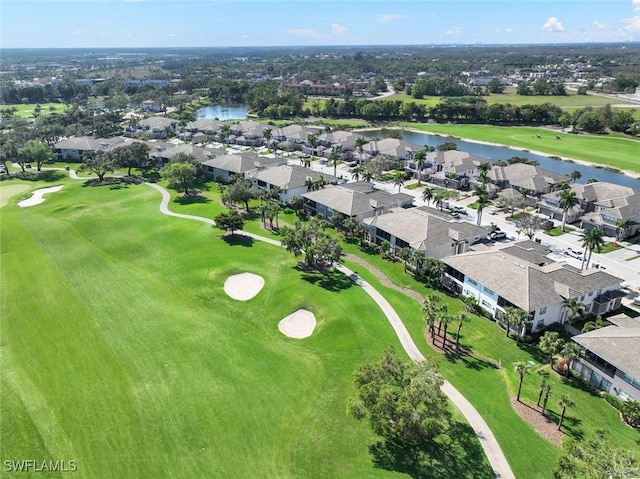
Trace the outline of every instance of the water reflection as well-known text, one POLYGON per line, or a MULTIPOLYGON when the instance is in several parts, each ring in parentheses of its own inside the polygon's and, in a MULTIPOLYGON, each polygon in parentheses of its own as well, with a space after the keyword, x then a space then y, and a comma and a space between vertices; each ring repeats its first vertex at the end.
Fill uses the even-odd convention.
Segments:
MULTIPOLYGON (((523 157, 538 162, 540 167, 558 173, 567 175, 576 170, 580 171, 582 176, 577 183, 583 183, 590 178, 595 178, 599 181, 603 181, 618 184, 640 190, 640 180, 636 178, 594 167, 576 164, 524 151, 501 146, 488 145, 426 133, 407 131, 402 131, 403 140, 411 143, 436 147, 442 143, 450 141, 456 143, 458 149, 493 161, 502 160, 506 161, 513 156, 523 157)), ((373 137, 380 139, 387 137, 391 131, 382 129, 367 131, 365 136, 373 137)))

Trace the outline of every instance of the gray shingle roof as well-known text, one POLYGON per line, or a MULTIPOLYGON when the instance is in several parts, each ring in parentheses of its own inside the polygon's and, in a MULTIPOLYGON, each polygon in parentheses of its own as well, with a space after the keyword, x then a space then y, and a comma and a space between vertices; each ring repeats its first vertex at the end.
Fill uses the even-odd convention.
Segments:
POLYGON ((451 241, 454 236, 458 241, 480 237, 487 237, 488 231, 471 223, 451 221, 430 213, 427 208, 420 207, 407 209, 394 209, 392 212, 363 220, 364 223, 383 230, 408 243, 412 248, 424 251, 441 246, 451 241))
POLYGON ((283 160, 247 153, 242 154, 228 154, 215 157, 203 162, 202 164, 211 167, 237 174, 243 173, 254 169, 258 166, 263 167, 268 167, 283 160))
POLYGON ((307 179, 310 178, 314 181, 318 181, 322 177, 328 183, 337 182, 338 178, 302 167, 295 165, 279 165, 259 171, 255 176, 259 180, 271 185, 277 186, 284 190, 300 188, 304 186, 307 179))
POLYGON ((640 379, 640 322, 636 321, 637 325, 633 327, 620 327, 615 325, 609 326, 585 333, 577 335, 572 338, 574 341, 595 354, 622 371, 637 379, 640 379))
MULTIPOLYGON (((525 311, 534 311, 545 306, 557 303, 569 297, 576 297, 621 283, 621 279, 599 270, 592 269, 581 271, 561 262, 550 262, 542 266, 529 262, 527 256, 538 257, 532 251, 515 254, 513 248, 520 247, 519 243, 499 250, 488 250, 466 253, 443 259, 445 263, 482 284, 525 311)), ((524 242, 523 247, 529 249, 529 242, 524 242)))
POLYGON ((386 192, 378 190, 374 190, 371 184, 364 182, 358 182, 337 186, 329 187, 313 192, 308 192, 302 195, 303 197, 325 206, 348 216, 354 216, 385 207, 390 208, 404 204, 411 204, 413 200, 412 196, 401 193, 390 194, 386 192))

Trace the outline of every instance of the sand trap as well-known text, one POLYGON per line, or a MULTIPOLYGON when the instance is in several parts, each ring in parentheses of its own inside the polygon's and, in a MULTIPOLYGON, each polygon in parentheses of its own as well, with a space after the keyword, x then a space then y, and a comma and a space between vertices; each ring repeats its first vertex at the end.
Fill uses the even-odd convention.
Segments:
POLYGON ((28 207, 40 204, 45 201, 44 195, 50 193, 56 192, 62 189, 65 186, 63 185, 34 190, 31 197, 19 202, 17 206, 24 207, 28 207))
POLYGON ((241 301, 246 301, 256 296, 264 286, 265 282, 261 276, 250 273, 243 273, 228 277, 224 284, 224 290, 227 295, 234 299, 241 301))
POLYGON ((281 320, 278 325, 279 330, 288 337, 299 339, 307 338, 312 335, 316 325, 316 320, 314 314, 311 312, 303 309, 299 309, 281 320))

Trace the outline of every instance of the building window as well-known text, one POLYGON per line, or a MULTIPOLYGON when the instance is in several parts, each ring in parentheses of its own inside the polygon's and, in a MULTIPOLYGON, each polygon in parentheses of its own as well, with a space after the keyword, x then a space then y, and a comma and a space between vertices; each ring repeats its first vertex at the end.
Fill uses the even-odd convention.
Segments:
POLYGON ((625 373, 622 376, 623 380, 636 388, 640 390, 640 381, 625 373))
POLYGON ((495 294, 493 291, 485 286, 483 289, 484 289, 484 292, 492 296, 496 295, 495 294))
POLYGON ((539 314, 542 315, 546 314, 547 308, 548 307, 544 307, 540 309, 539 314))
POLYGON ((478 283, 474 280, 471 278, 467 277, 467 282, 472 285, 477 287, 478 285, 478 283))
POLYGON ((492 304, 487 301, 484 299, 482 299, 481 302, 482 305, 489 308, 492 308, 492 304))

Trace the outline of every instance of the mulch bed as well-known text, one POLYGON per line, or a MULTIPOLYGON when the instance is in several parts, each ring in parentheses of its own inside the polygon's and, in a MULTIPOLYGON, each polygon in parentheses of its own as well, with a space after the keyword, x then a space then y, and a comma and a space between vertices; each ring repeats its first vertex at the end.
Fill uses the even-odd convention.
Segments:
MULTIPOLYGON (((562 438, 566 435, 557 429, 557 423, 542 415, 540 407, 517 401, 515 397, 509 392, 511 404, 514 410, 521 418, 532 426, 541 436, 559 447, 562 447, 562 438)), ((500 369, 499 365, 495 363, 492 358, 483 357, 468 350, 461 346, 457 349, 454 342, 448 339, 443 347, 442 340, 442 336, 437 334, 437 325, 436 327, 435 334, 432 338, 427 328, 425 328, 424 336, 427 343, 431 348, 440 353, 450 356, 460 356, 467 355, 493 363, 495 368, 500 369)), ((395 285, 380 271, 370 265, 365 261, 355 255, 347 254, 346 258, 364 267, 370 272, 384 285, 395 290, 403 293, 422 304, 424 298, 418 293, 412 290, 405 288, 401 288, 395 285)))

